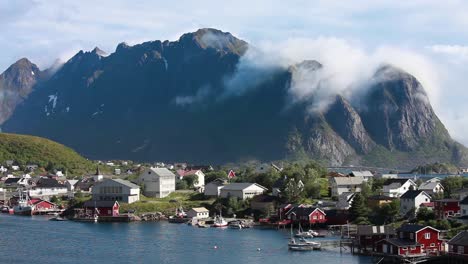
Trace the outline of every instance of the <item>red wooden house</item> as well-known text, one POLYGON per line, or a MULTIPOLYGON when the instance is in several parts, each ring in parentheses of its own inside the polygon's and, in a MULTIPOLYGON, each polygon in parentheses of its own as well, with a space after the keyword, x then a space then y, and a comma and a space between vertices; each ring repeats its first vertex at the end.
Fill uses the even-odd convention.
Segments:
POLYGON ((91 212, 89 213, 93 215, 97 214, 99 216, 119 216, 119 212, 120 206, 118 202, 116 201, 95 201, 89 200, 91 201, 86 201, 83 206, 86 212, 91 212))
POLYGON ((455 216, 459 216, 460 214, 460 204, 458 200, 454 199, 440 199, 442 200, 438 200, 434 201, 434 212, 436 216, 437 219, 447 219, 448 217, 455 216))
POLYGON ((397 237, 395 238, 384 239, 376 243, 376 251, 392 255, 409 256, 414 256, 432 254, 437 254, 443 250, 442 241, 439 237, 440 231, 430 226, 412 225, 405 225, 397 230, 397 237))
POLYGON ((32 199, 28 202, 33 208, 32 214, 44 214, 48 212, 52 212, 58 210, 58 209, 57 205, 51 202, 45 200, 39 199, 32 199))
POLYGON ((326 221, 326 215, 324 211, 319 208, 315 207, 307 207, 297 206, 292 208, 286 213, 286 214, 287 219, 290 219, 293 223, 310 224, 316 224, 325 223, 326 221))
POLYGON ((459 255, 468 256, 468 231, 462 231, 450 240, 448 241, 449 249, 449 253, 459 255))

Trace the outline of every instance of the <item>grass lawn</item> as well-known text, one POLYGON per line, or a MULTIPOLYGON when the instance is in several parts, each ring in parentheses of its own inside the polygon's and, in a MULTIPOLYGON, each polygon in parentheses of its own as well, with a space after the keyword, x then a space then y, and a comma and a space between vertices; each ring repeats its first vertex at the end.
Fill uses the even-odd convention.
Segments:
POLYGON ((171 215, 175 213, 175 208, 181 206, 186 211, 194 207, 203 207, 210 206, 216 199, 205 199, 203 195, 193 191, 183 191, 177 191, 164 198, 156 198, 146 197, 142 195, 140 197, 140 201, 130 204, 121 203, 120 211, 125 212, 128 210, 135 210, 136 214, 139 214, 147 212, 161 212, 167 215, 171 215))

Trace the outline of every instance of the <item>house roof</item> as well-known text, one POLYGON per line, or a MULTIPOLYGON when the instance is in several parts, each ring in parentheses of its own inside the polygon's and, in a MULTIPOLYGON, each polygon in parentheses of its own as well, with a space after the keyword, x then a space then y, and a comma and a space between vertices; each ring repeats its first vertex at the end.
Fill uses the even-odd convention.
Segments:
POLYGON ((373 177, 373 174, 369 171, 353 171, 349 174, 355 177, 357 176, 366 177, 373 177))
POLYGON ((448 241, 448 244, 454 245, 467 246, 468 246, 468 231, 461 231, 454 237, 448 241))
POLYGON ((397 184, 401 186, 402 185, 408 181, 409 181, 413 182, 409 179, 399 178, 390 178, 392 179, 387 179, 384 184, 384 185, 388 185, 397 184))
POLYGON ((21 179, 19 178, 7 178, 4 183, 5 184, 11 184, 16 183, 21 179))
POLYGON ((426 183, 422 183, 419 187, 420 190, 432 190, 439 185, 441 186, 442 185, 438 182, 424 182, 426 183))
POLYGON ((121 179, 108 179, 105 181, 103 182, 112 181, 113 181, 121 184, 133 189, 135 188, 139 188, 141 187, 129 181, 121 179))
POLYGON ((372 235, 387 234, 391 235, 395 234, 395 229, 391 226, 380 226, 362 225, 358 225, 357 228, 357 234, 360 235, 372 235))
POLYGON ((36 187, 45 188, 62 188, 67 187, 65 186, 57 181, 57 180, 49 178, 42 178, 37 182, 36 187))
POLYGON ((392 238, 387 238, 389 239, 384 239, 381 241, 385 241, 396 246, 401 247, 412 246, 416 246, 420 245, 420 244, 410 240, 406 239, 392 238))
POLYGON ((218 186, 222 186, 226 184, 226 180, 225 180, 218 178, 206 184, 209 185, 207 184, 212 184, 218 186))
POLYGON ((265 190, 267 190, 268 189, 256 183, 232 183, 227 185, 222 189, 225 190, 238 191, 243 190, 253 185, 254 185, 265 190))
POLYGON ((204 207, 197 207, 190 209, 198 213, 207 212, 209 212, 209 210, 204 207))
POLYGON ((89 200, 85 202, 83 206, 86 207, 113 207, 115 203, 119 203, 116 201, 99 201, 89 200))
POLYGON ((297 216, 308 216, 314 212, 314 211, 318 210, 325 214, 320 208, 316 207, 300 207, 296 206, 287 212, 286 215, 289 215, 294 213, 297 216))
POLYGON ((460 204, 462 204, 467 205, 468 203, 468 196, 466 197, 462 200, 461 199, 460 204))
POLYGON ((369 197, 368 196, 368 200, 379 200, 377 201, 386 200, 393 200, 397 198, 393 197, 392 197, 384 195, 374 195, 369 197))
POLYGON ((154 172, 156 174, 160 176, 166 176, 175 177, 175 174, 166 168, 159 168, 151 167, 150 170, 154 172))
POLYGON ((426 193, 422 190, 409 190, 403 194, 400 198, 401 199, 415 199, 416 197, 422 193, 423 193, 427 195, 427 193, 426 193))
POLYGON ((448 199, 443 199, 435 200, 435 202, 459 202, 459 200, 455 199, 450 199, 446 198, 448 199))
POLYGON ((397 229, 397 231, 402 232, 416 232, 429 226, 420 225, 414 224, 406 224, 397 229))
POLYGON ((189 176, 190 175, 194 175, 198 172, 202 170, 177 170, 177 174, 181 177, 189 176))
POLYGON ((333 178, 337 185, 359 185, 363 183, 365 181, 363 177, 361 176, 357 176, 355 177, 333 177, 333 178))

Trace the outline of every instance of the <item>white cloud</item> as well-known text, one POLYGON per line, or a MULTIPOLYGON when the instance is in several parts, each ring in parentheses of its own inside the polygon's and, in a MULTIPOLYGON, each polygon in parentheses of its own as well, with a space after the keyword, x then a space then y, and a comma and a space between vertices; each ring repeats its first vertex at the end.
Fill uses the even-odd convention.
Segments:
POLYGON ((426 47, 430 50, 435 53, 439 53, 444 54, 456 56, 468 57, 468 46, 456 45, 433 45, 426 47))

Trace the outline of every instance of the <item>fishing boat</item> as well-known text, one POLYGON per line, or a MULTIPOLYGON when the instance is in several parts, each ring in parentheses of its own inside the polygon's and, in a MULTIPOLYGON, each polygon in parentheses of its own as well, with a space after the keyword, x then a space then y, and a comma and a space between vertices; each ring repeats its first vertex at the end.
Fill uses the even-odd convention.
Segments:
POLYGON ((213 227, 226 227, 228 226, 228 222, 220 215, 216 217, 215 216, 213 227))
POLYGON ((27 194, 23 194, 23 193, 20 189, 19 193, 19 197, 18 204, 12 208, 15 215, 22 215, 31 216, 33 211, 33 207, 30 205, 29 201, 29 197, 27 194))

